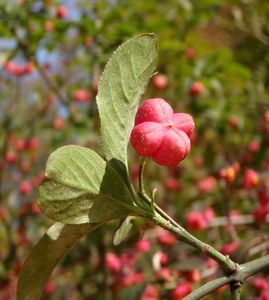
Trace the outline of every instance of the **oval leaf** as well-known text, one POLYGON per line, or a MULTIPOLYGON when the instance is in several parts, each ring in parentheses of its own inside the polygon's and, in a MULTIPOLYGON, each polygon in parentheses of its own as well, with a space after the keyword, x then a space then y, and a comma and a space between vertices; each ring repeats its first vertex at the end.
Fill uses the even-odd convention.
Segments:
POLYGON ((70 145, 62 147, 57 150, 50 155, 46 166, 47 178, 40 187, 38 202, 43 212, 49 217, 59 222, 70 224, 78 224, 105 221, 112 219, 125 217, 132 211, 136 211, 135 203, 127 187, 121 178, 112 167, 103 160, 100 156, 90 149, 83 147, 70 145))
POLYGON ((119 219, 127 215, 131 212, 120 205, 115 204, 115 201, 111 200, 111 198, 103 196, 95 195, 64 185, 48 179, 43 182, 39 189, 39 194, 40 198, 39 203, 42 203, 42 209, 48 217, 59 222, 70 224, 75 224, 92 223, 108 221, 114 219, 119 219))
POLYGON ((143 34, 129 40, 121 45, 112 55, 109 60, 101 77, 98 88, 97 102, 101 123, 101 135, 105 157, 113 166, 121 174, 125 181, 127 177, 127 148, 129 141, 130 132, 133 126, 135 116, 139 102, 152 75, 156 68, 157 62, 157 40, 154 34, 143 34))

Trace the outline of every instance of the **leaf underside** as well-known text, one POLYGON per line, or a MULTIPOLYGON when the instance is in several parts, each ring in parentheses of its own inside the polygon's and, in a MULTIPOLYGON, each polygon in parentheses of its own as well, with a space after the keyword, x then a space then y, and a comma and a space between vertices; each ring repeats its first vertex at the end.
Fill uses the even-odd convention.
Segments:
POLYGON ((127 148, 129 140, 130 132, 133 126, 135 116, 140 99, 146 88, 150 79, 156 68, 157 62, 157 40, 154 34, 143 34, 129 40, 121 45, 112 55, 109 60, 101 77, 98 88, 97 102, 101 123, 101 135, 105 157, 113 166, 122 176, 125 180, 127 177, 127 148))
POLYGON ((52 153, 48 160, 46 169, 48 178, 43 182, 39 189, 39 195, 38 202, 43 212, 50 218, 56 221, 68 224, 75 224, 92 223, 108 221, 112 219, 118 219, 128 215, 135 206, 130 192, 121 178, 110 165, 105 162, 101 157, 92 150, 84 147, 70 145, 62 147, 52 153))
POLYGON ((46 215, 52 219, 59 222, 50 227, 47 232, 28 256, 25 262, 18 281, 17 294, 17 300, 36 300, 40 298, 44 284, 57 264, 76 241, 110 219, 126 219, 123 225, 117 234, 116 242, 121 241, 130 229, 131 225, 128 215, 138 211, 133 197, 134 193, 128 178, 127 153, 130 132, 133 126, 135 116, 140 99, 157 65, 157 41, 154 34, 142 34, 124 43, 114 52, 109 60, 99 83, 97 101, 101 122, 101 135, 106 161, 93 151, 87 148, 76 146, 68 146, 62 147, 52 153, 48 160, 46 168, 47 177, 40 187, 38 201, 41 208, 46 215))

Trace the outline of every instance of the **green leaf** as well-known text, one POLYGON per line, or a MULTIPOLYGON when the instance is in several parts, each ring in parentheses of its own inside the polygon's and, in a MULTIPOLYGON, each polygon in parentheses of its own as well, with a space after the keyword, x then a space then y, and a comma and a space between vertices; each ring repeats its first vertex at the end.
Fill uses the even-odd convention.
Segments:
POLYGON ((63 223, 72 224, 92 223, 125 217, 133 211, 137 211, 130 192, 121 178, 112 167, 93 151, 84 147, 70 145, 62 147, 51 154, 48 160, 46 168, 47 178, 42 184, 39 190, 39 195, 38 202, 43 212, 50 218, 63 223))
POLYGON ((52 180, 45 180, 40 187, 39 192, 40 198, 42 202, 42 209, 48 217, 59 222, 70 224, 74 224, 93 223, 107 221, 124 217, 130 213, 124 206, 118 205, 110 198, 103 195, 94 195, 56 182, 52 180))
POLYGON ((130 132, 133 126, 135 116, 140 99, 146 88, 150 78, 156 69, 157 61, 157 40, 154 34, 143 34, 129 40, 120 46, 111 56, 100 79, 98 90, 97 101, 101 122, 101 134, 105 157, 113 166, 122 176, 127 183, 127 148, 129 140, 130 132))
POLYGON ((121 221, 119 227, 116 231, 113 238, 113 243, 116 247, 118 245, 126 238, 133 226, 133 222, 132 222, 134 218, 133 216, 129 216, 127 217, 121 221))
POLYGON ((36 300, 40 298, 44 285, 55 267, 75 242, 101 225, 101 224, 66 225, 60 223, 56 223, 51 226, 43 237, 35 247, 26 259, 19 277, 17 289, 17 300, 36 300))

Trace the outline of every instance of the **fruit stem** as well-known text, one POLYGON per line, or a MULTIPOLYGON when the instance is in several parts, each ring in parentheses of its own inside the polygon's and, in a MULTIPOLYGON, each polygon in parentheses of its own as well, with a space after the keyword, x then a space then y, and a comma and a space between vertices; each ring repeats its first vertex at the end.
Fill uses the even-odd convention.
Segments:
POLYGON ((144 187, 144 170, 146 165, 147 159, 147 157, 142 157, 139 164, 139 194, 144 195, 142 194, 146 194, 144 187))
MULTIPOLYGON (((203 242, 195 237, 186 230, 167 214, 154 202, 154 210, 151 219, 154 223, 171 232, 177 236, 181 240, 200 251, 204 254, 212 258, 224 267, 226 273, 233 273, 236 269, 236 265, 229 257, 224 255, 211 246, 203 242)), ((143 178, 144 174, 145 166, 147 161, 147 157, 143 157, 140 162, 139 175, 139 189, 138 193, 141 198, 147 203, 152 206, 152 199, 147 195, 145 191, 143 178)))

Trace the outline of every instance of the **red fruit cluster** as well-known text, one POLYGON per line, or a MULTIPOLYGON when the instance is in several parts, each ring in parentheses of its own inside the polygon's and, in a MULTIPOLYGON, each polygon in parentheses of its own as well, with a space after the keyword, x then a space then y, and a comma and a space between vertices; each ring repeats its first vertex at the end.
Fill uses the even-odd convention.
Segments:
POLYGON ((34 65, 30 62, 25 63, 27 64, 21 65, 15 64, 14 62, 10 61, 6 61, 6 62, 4 65, 4 70, 8 73, 15 76, 21 76, 28 75, 32 73, 34 69, 34 65))
POLYGON ((194 129, 194 122, 192 118, 189 114, 181 113, 174 113, 170 105, 164 100, 160 98, 156 98, 147 100, 143 103, 137 113, 135 121, 135 126, 131 133, 131 143, 139 156, 150 157, 158 164, 166 166, 175 166, 188 155, 191 146, 189 138, 194 129))

